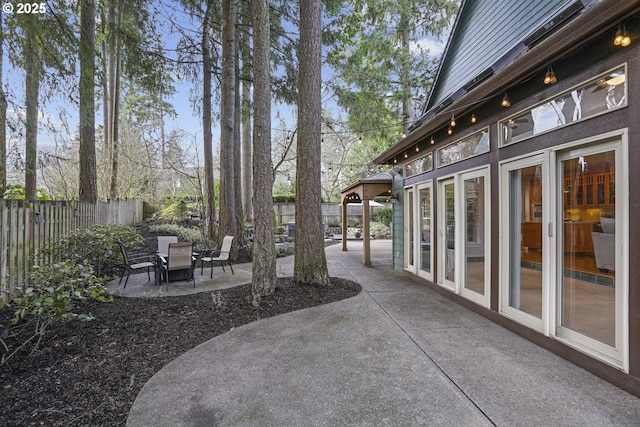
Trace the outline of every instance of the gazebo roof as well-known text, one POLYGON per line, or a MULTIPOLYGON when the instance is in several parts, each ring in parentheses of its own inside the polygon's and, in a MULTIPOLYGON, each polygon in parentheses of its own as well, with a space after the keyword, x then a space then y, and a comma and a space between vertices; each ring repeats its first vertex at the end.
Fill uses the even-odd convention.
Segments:
POLYGON ((361 179, 347 187, 341 190, 341 195, 342 203, 357 203, 363 200, 372 200, 374 197, 384 195, 391 195, 393 177, 389 171, 384 171, 361 179))

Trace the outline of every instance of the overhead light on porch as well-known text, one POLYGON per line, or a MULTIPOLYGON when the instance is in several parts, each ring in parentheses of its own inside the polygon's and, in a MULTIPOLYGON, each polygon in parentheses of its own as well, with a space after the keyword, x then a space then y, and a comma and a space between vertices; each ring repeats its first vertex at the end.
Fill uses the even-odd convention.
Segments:
POLYGON ((625 24, 623 24, 618 26, 618 29, 614 38, 613 43, 616 46, 628 47, 631 43, 631 39, 626 29, 626 28, 625 24))
POLYGON ((447 131, 448 136, 449 135, 452 135, 453 131, 451 127, 449 127, 447 131))
POLYGON ((431 135, 430 144, 432 145, 436 144, 435 143, 434 137, 432 136, 431 135))
POLYGON ((501 105, 506 108, 511 106, 511 102, 507 94, 508 93, 505 93, 501 102, 501 105))
POLYGON ((408 153, 405 151, 404 156, 405 159, 409 157, 408 153))
POLYGON ((406 138, 407 136, 406 132, 403 131, 402 135, 402 139, 406 138))
POLYGON ((474 124, 477 122, 477 119, 475 115, 475 112, 473 112, 471 118, 471 123, 474 124))
POLYGON ((622 42, 623 36, 623 34, 622 27, 619 25, 613 41, 613 44, 616 46, 620 46, 622 42))
POLYGON ((415 151, 417 152, 421 151, 420 150, 419 146, 417 145, 416 144, 415 151))
POLYGON ((451 117, 450 124, 450 125, 452 128, 456 126, 455 116, 453 112, 451 117))
POLYGON ((557 78, 551 66, 549 66, 544 78, 543 82, 545 85, 554 84, 557 82, 557 78))
POLYGON ((623 37, 620 44, 622 47, 626 47, 630 45, 631 43, 631 39, 626 29, 626 27, 623 31, 623 37))

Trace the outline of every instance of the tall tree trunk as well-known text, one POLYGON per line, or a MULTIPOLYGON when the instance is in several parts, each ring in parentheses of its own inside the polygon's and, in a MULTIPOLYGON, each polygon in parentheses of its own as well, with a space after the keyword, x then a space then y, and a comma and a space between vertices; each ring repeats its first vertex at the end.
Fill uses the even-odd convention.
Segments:
POLYGON ((81 7, 80 65, 79 127, 80 140, 79 159, 79 200, 86 202, 96 202, 98 198, 97 187, 96 155, 95 146, 95 100, 94 96, 95 90, 95 0, 82 0, 81 7))
POLYGON ((234 93, 235 104, 234 121, 233 165, 234 175, 234 188, 233 193, 235 196, 235 212, 234 212, 237 234, 235 241, 237 249, 246 246, 244 230, 244 220, 242 200, 242 191, 241 168, 242 164, 241 151, 241 107, 240 84, 240 46, 237 28, 236 30, 235 40, 234 93))
POLYGON ((298 129, 299 130, 296 161, 296 211, 295 215, 296 225, 294 271, 294 281, 302 283, 312 283, 326 286, 329 282, 329 278, 324 247, 321 210, 321 70, 322 66, 321 49, 321 32, 322 4, 321 0, 300 0, 299 92, 298 129))
MULTIPOLYGON (((241 163, 242 177, 242 203, 244 216, 247 220, 251 221, 253 213, 251 197, 252 187, 252 152, 251 148, 252 144, 251 117, 251 83, 249 82, 251 71, 251 62, 250 37, 248 32, 244 32, 242 35, 241 49, 240 53, 242 57, 242 105, 241 109, 242 131, 242 159, 241 163)), ((242 2, 242 20, 250 21, 250 8, 251 2, 242 2)), ((264 13, 268 13, 268 8, 264 13)))
MULTIPOLYGON (((26 107, 25 146, 26 155, 25 164, 25 200, 36 200, 37 173, 37 144, 38 122, 38 99, 41 68, 40 61, 38 54, 37 43, 35 31, 35 22, 30 22, 26 24, 25 33, 25 103, 26 107)), ((36 19, 35 14, 32 18, 36 19)))
POLYGON ((273 177, 271 153, 270 66, 270 40, 269 7, 268 0, 253 0, 254 52, 254 90, 253 171, 253 203, 255 207, 254 228, 252 291, 254 295, 264 296, 272 294, 275 290, 276 284, 276 256, 274 242, 273 219, 273 200, 272 195, 273 177))
POLYGON ((0 14, 0 199, 4 199, 5 190, 7 182, 7 165, 6 161, 7 153, 6 118, 7 109, 8 107, 3 85, 3 70, 4 40, 4 26, 2 18, 3 18, 4 14, 0 14))
POLYGON ((110 12, 110 36, 111 36, 109 48, 110 66, 109 77, 110 81, 111 101, 109 116, 111 121, 110 126, 110 133, 112 150, 109 195, 110 200, 118 200, 118 187, 119 149, 119 133, 120 89, 120 82, 121 44, 118 35, 118 30, 122 21, 121 11, 117 0, 112 0, 110 12))
MULTIPOLYGON (((235 174, 234 168, 235 122, 235 46, 235 31, 236 5, 235 0, 222 0, 222 47, 221 110, 220 137, 221 141, 220 168, 221 172, 220 183, 220 228, 219 241, 225 235, 233 235, 239 237, 235 215, 236 215, 235 174)), ((238 245, 234 244, 232 251, 232 256, 237 255, 238 245)))
POLYGON ((212 121, 212 80, 211 71, 212 65, 210 43, 210 38, 211 22, 215 3, 214 0, 208 0, 207 6, 203 22, 202 39, 201 45, 203 60, 203 107, 202 111, 203 133, 204 166, 205 216, 205 235, 207 239, 214 240, 216 237, 216 226, 213 166, 212 121))
POLYGON ((251 109, 251 87, 249 82, 243 82, 242 85, 242 150, 242 204, 245 218, 249 221, 253 219, 252 194, 252 144, 251 109))

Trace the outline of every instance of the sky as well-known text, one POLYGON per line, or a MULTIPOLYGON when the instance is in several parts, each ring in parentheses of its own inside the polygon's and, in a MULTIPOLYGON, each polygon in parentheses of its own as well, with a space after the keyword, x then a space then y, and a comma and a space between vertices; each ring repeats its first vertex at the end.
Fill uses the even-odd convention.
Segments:
MULTIPOLYGON (((77 133, 77 106, 69 102, 65 94, 60 94, 47 103, 41 103, 40 121, 41 125, 39 135, 38 146, 40 150, 48 150, 62 143, 68 143, 73 140, 77 133), (66 125, 59 117, 61 109, 65 111, 66 125)), ((176 119, 168 119, 165 127, 166 131, 180 129, 193 136, 200 151, 202 144, 202 132, 201 117, 192 107, 189 100, 189 93, 194 83, 189 81, 175 81, 176 93, 168 101, 173 104, 177 115, 176 119)), ((9 63, 5 49, 4 58, 4 70, 3 83, 15 96, 15 101, 23 105, 24 81, 24 71, 15 68, 9 63)), ((292 129, 295 125, 295 110, 291 107, 280 105, 272 105, 274 133, 283 127, 276 118, 278 114, 285 122, 285 128, 292 129)), ((445 42, 431 38, 427 38, 413 44, 414 49, 420 48, 429 50, 431 54, 438 55, 444 50, 445 42)), ((169 49, 174 49, 177 42, 176 36, 171 34, 164 34, 163 45, 169 49)), ((24 116, 24 110, 10 107, 8 114, 10 120, 24 116)), ((338 115, 340 109, 328 98, 322 107, 338 115)), ((325 65, 322 70, 323 81, 328 81, 333 77, 333 73, 329 67, 325 65)), ((219 139, 218 121, 214 120, 213 138, 216 145, 219 139)), ((23 149, 24 143, 21 138, 17 139, 9 139, 9 145, 14 144, 23 149)), ((101 124, 101 111, 97 110, 96 126, 101 124)), ((194 25, 183 21, 184 25, 194 25)))

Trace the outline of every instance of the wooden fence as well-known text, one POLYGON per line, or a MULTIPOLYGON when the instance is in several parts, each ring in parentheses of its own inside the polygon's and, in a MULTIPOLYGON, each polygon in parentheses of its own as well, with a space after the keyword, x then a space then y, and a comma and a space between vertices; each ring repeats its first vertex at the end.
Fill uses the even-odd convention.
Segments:
MULTIPOLYGON (((295 203, 274 203, 275 219, 277 224, 285 225, 295 221, 295 203)), ((330 225, 341 225, 341 205, 338 203, 323 203, 321 206, 323 223, 330 225)), ((350 204, 347 207, 347 218, 357 223, 362 221, 362 206, 350 204)), ((379 205, 374 207, 370 207, 371 211, 370 214, 372 218, 374 213, 379 209, 379 205)))
POLYGON ((63 254, 44 255, 42 250, 49 242, 79 229, 84 229, 96 224, 134 225, 142 220, 142 201, 136 200, 113 202, 84 203, 69 201, 43 201, 29 202, 17 200, 0 200, 0 299, 9 300, 16 290, 26 285, 33 265, 58 262, 63 254))

